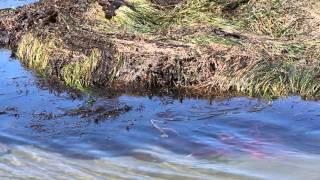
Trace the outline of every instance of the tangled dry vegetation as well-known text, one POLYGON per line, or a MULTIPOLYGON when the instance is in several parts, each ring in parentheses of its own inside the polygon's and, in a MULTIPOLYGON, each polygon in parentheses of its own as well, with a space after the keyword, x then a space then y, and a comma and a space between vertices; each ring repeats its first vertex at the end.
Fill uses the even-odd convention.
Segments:
POLYGON ((238 92, 254 96, 276 97, 293 94, 297 94, 307 97, 320 97, 320 70, 318 65, 320 60, 320 1, 316 0, 149 0, 58 0, 54 2, 49 0, 43 0, 38 3, 13 10, 1 10, 0 15, 0 44, 17 50, 17 54, 28 67, 33 68, 45 75, 57 77, 67 84, 81 89, 93 86, 116 86, 125 88, 134 87, 182 89, 193 94, 212 95, 218 92, 238 92))

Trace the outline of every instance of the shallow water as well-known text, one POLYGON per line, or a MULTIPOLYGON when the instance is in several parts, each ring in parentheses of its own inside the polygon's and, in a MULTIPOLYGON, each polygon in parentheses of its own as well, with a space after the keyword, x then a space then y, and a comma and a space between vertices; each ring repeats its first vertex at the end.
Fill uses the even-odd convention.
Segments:
MULTIPOLYGON (((216 100, 186 99, 182 101, 169 97, 137 97, 126 95, 110 98, 82 96, 78 97, 73 93, 64 92, 43 84, 41 79, 37 78, 32 72, 27 70, 15 59, 10 58, 12 52, 5 50, 0 50, 0 175, 1 179, 33 178, 38 179, 307 179, 319 179, 320 157, 320 103, 315 101, 304 101, 297 97, 268 101, 243 97, 216 100)), ((0 4, 1 8, 21 5, 27 1, 1 0, 0 4)))
POLYGON ((319 179, 320 141, 320 103, 313 101, 304 101, 297 97, 277 100, 272 102, 242 97, 214 100, 188 99, 181 101, 168 97, 142 97, 124 96, 109 98, 94 98, 96 102, 92 102, 92 97, 75 98, 67 93, 55 91, 46 86, 41 85, 40 81, 31 72, 26 70, 17 60, 10 58, 11 51, 1 50, 0 59, 0 173, 3 178, 74 179, 117 178, 136 179, 143 178, 198 179, 301 179, 306 177, 310 179, 319 179), (96 109, 103 107, 107 110, 113 110, 126 105, 133 108, 128 112, 113 113, 102 118, 97 118, 96 114, 90 115, 65 113, 81 107, 96 109))
POLYGON ((28 4, 34 2, 38 1, 36 0, 0 0, 0 9, 7 8, 14 8, 28 4))

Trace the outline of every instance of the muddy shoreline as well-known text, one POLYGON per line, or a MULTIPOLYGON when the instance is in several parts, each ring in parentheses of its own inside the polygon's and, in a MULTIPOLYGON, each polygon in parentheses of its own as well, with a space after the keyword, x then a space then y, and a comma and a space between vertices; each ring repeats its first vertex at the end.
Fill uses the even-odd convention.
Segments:
MULTIPOLYGON (((296 94, 306 97, 320 97, 318 78, 320 74, 317 65, 320 61, 320 46, 317 40, 319 34, 320 20, 313 17, 314 21, 308 30, 305 24, 296 24, 297 33, 273 38, 269 33, 260 34, 236 27, 207 22, 197 22, 192 25, 170 23, 168 26, 160 21, 167 21, 165 16, 157 16, 153 13, 171 13, 179 15, 181 9, 188 9, 190 5, 189 1, 175 1, 165 4, 161 1, 81 0, 44 0, 15 9, 0 10, 0 46, 12 49, 25 65, 53 81, 61 82, 81 90, 91 87, 102 89, 121 89, 125 91, 134 90, 146 92, 156 90, 164 94, 178 91, 184 94, 203 96, 209 96, 227 93, 238 93, 247 95, 275 97, 296 94), (147 6, 143 11, 139 8, 147 6), (160 26, 168 27, 162 30, 160 26), (146 21, 143 17, 150 17, 146 21), (156 17, 155 21, 149 20, 156 17), (143 25, 139 24, 143 20, 143 25)), ((245 14, 245 10, 251 6, 258 6, 248 1, 226 1, 226 4, 208 4, 213 7, 219 7, 221 12, 213 14, 201 9, 202 13, 223 18, 231 22, 235 17, 245 14)), ((309 8, 315 8, 320 4, 315 1, 309 8)), ((196 1, 201 5, 208 2, 196 1)), ((297 7, 293 6, 287 13, 297 7)), ((183 19, 189 19, 187 14, 183 19)))

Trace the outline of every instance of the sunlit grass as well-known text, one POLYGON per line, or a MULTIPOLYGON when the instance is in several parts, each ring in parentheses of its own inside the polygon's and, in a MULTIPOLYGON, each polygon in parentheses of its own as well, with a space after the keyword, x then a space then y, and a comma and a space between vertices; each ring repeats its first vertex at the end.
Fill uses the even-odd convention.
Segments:
POLYGON ((94 49, 89 56, 84 59, 80 61, 72 62, 64 66, 62 70, 63 79, 67 85, 74 87, 75 87, 82 90, 93 85, 92 83, 93 83, 92 77, 100 59, 101 59, 101 53, 98 49, 94 49))
POLYGON ((181 26, 193 26, 197 24, 203 24, 220 26, 221 27, 234 25, 232 21, 222 18, 221 17, 221 10, 225 4, 221 1, 199 0, 187 1, 178 5, 173 8, 166 9, 160 8, 148 1, 144 0, 130 0, 127 2, 131 3, 134 8, 131 8, 127 6, 123 6, 116 12, 117 14, 112 20, 111 22, 121 25, 131 31, 144 33, 165 32, 174 27, 175 28, 181 26))
POLYGON ((17 55, 19 57, 23 64, 24 64, 28 67, 36 70, 39 74, 44 75, 45 75, 48 66, 50 55, 51 52, 54 47, 54 44, 52 40, 41 40, 37 38, 33 35, 33 34, 29 33, 25 35, 24 35, 18 44, 17 55))
POLYGON ((235 85, 237 90, 253 96, 274 97, 286 96, 294 94, 298 94, 305 97, 319 97, 320 93, 320 59, 312 64, 308 64, 305 60, 301 59, 292 58, 291 56, 284 56, 280 61, 263 60, 257 61, 251 68, 247 70, 242 77, 238 78, 240 80, 235 85))
POLYGON ((316 4, 320 5, 320 1, 314 0, 305 1, 291 0, 292 1, 284 0, 252 0, 247 3, 238 13, 238 17, 234 17, 242 22, 242 28, 255 33, 269 36, 273 38, 293 38, 303 33, 308 30, 308 26, 313 26, 313 23, 318 23, 320 21, 315 19, 315 22, 309 19, 314 19, 314 17, 308 17, 313 13, 318 12, 311 7, 316 7, 316 4), (310 20, 306 25, 306 20, 310 20))

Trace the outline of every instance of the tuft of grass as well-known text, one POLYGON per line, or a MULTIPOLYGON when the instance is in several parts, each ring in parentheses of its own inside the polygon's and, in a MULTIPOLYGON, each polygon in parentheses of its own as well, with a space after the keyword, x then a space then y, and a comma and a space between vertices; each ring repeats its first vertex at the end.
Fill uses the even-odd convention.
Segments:
POLYGON ((146 33, 151 33, 166 34, 172 29, 188 27, 207 26, 214 26, 219 28, 246 31, 262 35, 266 35, 273 38, 286 38, 292 39, 299 35, 309 32, 308 28, 315 29, 319 23, 318 17, 316 9, 320 4, 318 0, 301 1, 297 0, 233 0, 186 0, 170 8, 162 7, 147 0, 127 0, 132 6, 122 6, 116 11, 116 15, 109 22, 111 27, 119 26, 131 32, 146 33))
POLYGON ((89 56, 84 59, 80 61, 72 62, 63 67, 62 71, 63 77, 63 79, 67 85, 78 88, 78 89, 83 90, 88 87, 93 85, 93 81, 92 76, 98 64, 98 62, 101 58, 101 54, 100 50, 96 49, 93 49, 89 56))
POLYGON ((29 34, 24 35, 20 41, 18 45, 17 52, 17 56, 20 58, 21 62, 29 68, 35 69, 40 75, 45 75, 48 66, 50 54, 52 50, 55 46, 53 41, 51 40, 41 40, 36 37, 31 33, 27 33, 29 34))
POLYGON ((311 66, 299 61, 298 62, 289 60, 285 60, 276 62, 272 62, 267 60, 258 61, 242 78, 240 85, 239 83, 237 89, 252 96, 274 97, 285 96, 292 94, 298 94, 302 96, 309 97, 319 97, 320 93, 320 86, 319 79, 320 69, 319 67, 320 63, 316 66, 311 66))
POLYGON ((221 17, 221 12, 223 7, 228 4, 224 1, 198 0, 190 0, 181 3, 177 5, 172 8, 164 9, 146 0, 129 0, 128 2, 134 7, 132 8, 123 5, 116 13, 117 15, 112 18, 111 23, 114 23, 126 28, 130 31, 144 33, 166 32, 171 28, 175 28, 181 26, 187 26, 192 27, 201 24, 214 25, 220 27, 231 26, 236 25, 231 21, 221 17))
POLYGON ((298 35, 303 34, 308 31, 308 28, 313 26, 314 22, 317 25, 319 21, 312 22, 310 19, 315 19, 311 14, 315 11, 311 8, 317 5, 314 4, 319 4, 319 0, 298 1, 300 0, 251 0, 238 12, 238 16, 233 18, 242 22, 242 28, 258 34, 265 35, 269 36, 273 38, 294 38, 298 35))
POLYGON ((165 22, 164 19, 163 15, 163 11, 160 10, 155 8, 151 3, 145 0, 131 0, 128 2, 132 4, 134 8, 131 8, 127 6, 123 6, 119 8, 116 12, 117 15, 112 18, 111 23, 114 23, 132 32, 136 32, 145 33, 155 32, 162 29, 166 27, 168 22, 165 22))

